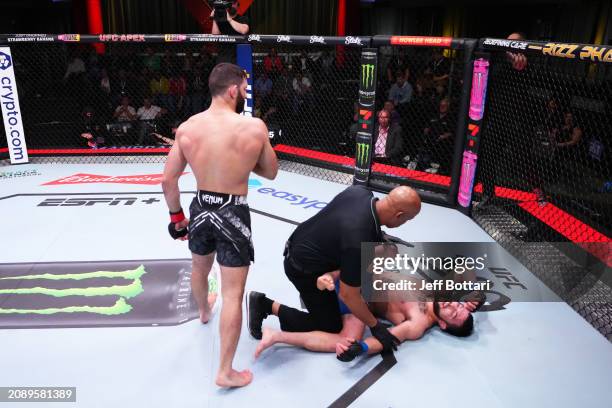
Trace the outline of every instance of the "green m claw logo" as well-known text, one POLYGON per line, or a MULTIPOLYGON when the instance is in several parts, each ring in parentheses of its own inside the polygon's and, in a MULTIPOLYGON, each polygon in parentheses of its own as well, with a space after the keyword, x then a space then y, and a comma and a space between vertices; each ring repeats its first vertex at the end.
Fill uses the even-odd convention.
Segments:
POLYGON ((369 156, 369 151, 370 145, 366 143, 358 143, 357 146, 357 166, 362 168, 366 167, 369 156))
POLYGON ((363 64, 362 67, 362 86, 364 89, 368 89, 372 87, 374 82, 374 68, 375 68, 374 64, 363 64))
POLYGON ((126 300, 134 298, 144 292, 141 279, 146 272, 144 266, 140 265, 137 269, 115 272, 104 271, 72 274, 49 274, 14 276, 0 278, 0 282, 14 280, 24 281, 33 280, 42 280, 67 282, 94 279, 123 279, 131 282, 124 285, 100 286, 73 288, 69 287, 61 289, 44 287, 23 287, 11 289, 0 289, 0 295, 40 295, 58 298, 70 296, 92 297, 97 296, 117 296, 118 298, 112 306, 70 306, 58 308, 24 309, 10 309, 0 308, 0 314, 28 314, 51 315, 59 313, 90 313, 108 316, 126 314, 132 310, 132 306, 126 300))

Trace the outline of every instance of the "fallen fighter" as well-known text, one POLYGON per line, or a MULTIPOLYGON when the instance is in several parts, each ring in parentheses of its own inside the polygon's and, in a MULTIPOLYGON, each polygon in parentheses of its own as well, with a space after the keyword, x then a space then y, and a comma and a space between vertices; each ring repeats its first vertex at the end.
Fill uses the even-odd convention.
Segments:
MULTIPOLYGON (((473 321, 472 312, 478 308, 480 302, 474 301, 465 302, 413 301, 394 301, 392 302, 371 302, 367 305, 375 316, 386 320, 394 325, 388 330, 401 342, 408 340, 415 340, 421 338, 427 330, 437 324, 444 331, 449 334, 460 337, 469 336, 473 330, 473 321)), ((376 354, 383 350, 382 344, 374 337, 370 337, 362 341, 365 324, 355 317, 345 305, 339 300, 343 326, 339 333, 331 333, 323 331, 299 332, 287 332, 263 327, 262 338, 256 349, 255 358, 259 357, 263 351, 276 344, 287 344, 318 352, 336 352, 339 360, 344 361, 350 361, 362 354, 376 354)), ((338 271, 321 275, 317 280, 317 286, 319 290, 337 291, 338 271)), ((278 313, 279 304, 275 301, 272 310, 273 315, 278 313)))

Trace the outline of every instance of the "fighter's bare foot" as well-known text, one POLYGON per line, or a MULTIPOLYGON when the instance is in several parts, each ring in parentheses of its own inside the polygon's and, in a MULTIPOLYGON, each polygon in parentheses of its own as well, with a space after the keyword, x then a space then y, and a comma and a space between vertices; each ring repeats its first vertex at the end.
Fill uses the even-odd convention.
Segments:
POLYGON ((254 357, 257 359, 263 351, 267 349, 276 343, 275 337, 278 332, 274 330, 269 328, 262 328, 262 338, 259 343, 256 349, 254 357))
POLYGON ((250 370, 244 370, 239 372, 235 370, 231 370, 231 371, 225 374, 219 373, 216 379, 216 384, 221 387, 242 387, 247 385, 252 382, 253 376, 250 370))
POLYGON ((203 324, 207 324, 209 320, 212 315, 212 311, 216 301, 218 295, 215 293, 209 293, 208 296, 208 305, 207 309, 202 310, 201 308, 200 313, 200 319, 203 324))

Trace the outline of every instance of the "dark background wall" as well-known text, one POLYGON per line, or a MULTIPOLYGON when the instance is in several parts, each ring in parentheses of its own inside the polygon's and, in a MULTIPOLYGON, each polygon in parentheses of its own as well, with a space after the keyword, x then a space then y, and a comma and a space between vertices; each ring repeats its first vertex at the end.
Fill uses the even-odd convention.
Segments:
MULTIPOLYGON (((495 0, 464 0, 454 1, 432 0, 347 0, 347 34, 373 35, 379 34, 430 35, 449 35, 459 37, 502 37, 513 31, 524 31, 530 39, 612 44, 611 2, 607 0, 495 0)), ((104 32, 125 33, 180 33, 201 32, 201 26, 185 5, 183 0, 101 0, 104 32)), ((338 7, 338 0, 255 0, 248 12, 253 33, 264 33, 335 35, 338 7)), ((0 30, 4 33, 59 33, 87 31, 85 0, 1 0, 0 5, 0 30)))

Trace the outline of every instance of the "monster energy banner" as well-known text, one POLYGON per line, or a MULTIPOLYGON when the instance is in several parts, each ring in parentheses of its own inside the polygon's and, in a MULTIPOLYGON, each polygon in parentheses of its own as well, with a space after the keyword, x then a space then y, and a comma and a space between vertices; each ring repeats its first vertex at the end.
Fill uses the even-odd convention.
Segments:
POLYGON ((372 109, 374 108, 375 98, 377 67, 377 49, 364 49, 361 55, 361 65, 359 95, 359 103, 363 108, 372 109))
POLYGON ((198 309, 192 299, 190 286, 191 260, 163 260, 156 261, 79 262, 67 263, 0 264, 0 328, 90 327, 111 326, 142 326, 175 325, 198 318, 198 309))
POLYGON ((356 138, 356 158, 354 178, 354 184, 367 184, 369 179, 371 156, 372 135, 366 132, 358 132, 356 138))

